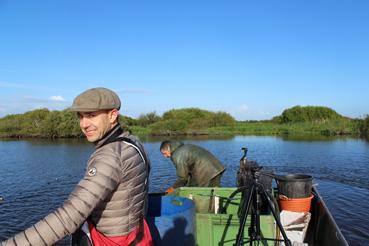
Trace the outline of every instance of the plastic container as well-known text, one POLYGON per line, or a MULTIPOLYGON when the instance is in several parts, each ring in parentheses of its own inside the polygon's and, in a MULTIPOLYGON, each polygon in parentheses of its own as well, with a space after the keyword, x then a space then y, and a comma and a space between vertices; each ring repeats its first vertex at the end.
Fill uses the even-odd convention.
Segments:
MULTIPOLYGON (((201 229, 197 231, 197 240, 199 246, 231 246, 235 245, 236 240, 238 232, 240 226, 240 222, 237 214, 197 214, 197 226, 201 229)), ((275 223, 272 216, 268 215, 260 215, 260 227, 262 234, 265 238, 275 238, 275 223)), ((250 223, 251 216, 248 216, 244 230, 244 235, 243 233, 246 242, 249 237, 248 230, 250 223)), ((260 245, 270 246, 275 245, 275 242, 263 240, 261 240, 260 245)), ((244 243, 243 245, 249 245, 244 243)))
POLYGON ((310 197, 302 198, 288 198, 280 194, 279 201, 280 210, 283 210, 295 212, 310 212, 311 202, 314 196, 312 194, 310 197))
POLYGON ((173 196, 151 196, 149 195, 147 220, 154 243, 154 245, 175 245, 175 242, 179 242, 183 245, 188 245, 190 246, 195 245, 196 239, 196 229, 195 206, 192 200, 183 197, 173 196))
MULTIPOLYGON (((239 193, 230 199, 230 195, 238 188, 224 187, 181 187, 174 190, 175 195, 190 198, 196 203, 196 226, 197 230, 196 239, 197 246, 231 246, 235 245, 240 223, 238 213, 239 207, 241 200, 241 194, 239 193), (226 207, 226 211, 222 210, 226 207)), ((272 215, 260 215, 260 227, 264 238, 275 238, 275 223, 272 215)), ((244 228, 244 237, 246 241, 249 236, 248 233, 248 228, 250 225, 251 215, 249 215, 244 228)), ((262 240, 260 245, 275 245, 275 242, 271 241, 262 240)), ((171 245, 183 245, 179 243, 174 243, 171 245)))
POLYGON ((311 196, 312 188, 312 176, 301 174, 290 174, 283 176, 279 176, 276 178, 278 187, 279 194, 285 196, 289 198, 306 198, 311 196))

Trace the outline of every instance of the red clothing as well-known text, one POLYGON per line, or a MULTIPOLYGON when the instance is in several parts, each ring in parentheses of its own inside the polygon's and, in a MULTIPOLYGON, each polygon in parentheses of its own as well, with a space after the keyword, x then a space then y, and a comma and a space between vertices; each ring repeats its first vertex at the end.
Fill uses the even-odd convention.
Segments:
POLYGON ((89 227, 90 235, 94 246, 130 246, 131 244, 137 246, 153 246, 153 243, 149 228, 146 222, 146 220, 143 220, 143 234, 144 235, 140 235, 142 232, 140 232, 140 225, 138 226, 131 232, 127 235, 123 236, 120 236, 108 237, 96 230, 95 226, 90 222, 88 223, 89 227), (142 238, 139 242, 135 243, 134 242, 136 238, 140 238, 141 236, 142 238))

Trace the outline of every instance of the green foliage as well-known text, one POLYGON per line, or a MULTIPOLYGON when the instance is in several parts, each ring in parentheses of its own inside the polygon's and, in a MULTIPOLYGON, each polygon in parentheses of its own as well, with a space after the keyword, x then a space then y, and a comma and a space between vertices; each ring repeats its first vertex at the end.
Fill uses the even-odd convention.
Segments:
POLYGON ((227 113, 223 112, 216 112, 216 113, 196 108, 187 108, 183 109, 175 109, 168 111, 164 113, 161 120, 153 124, 149 125, 150 129, 153 134, 182 134, 198 132, 204 132, 210 127, 231 126, 235 124, 235 121, 233 117, 227 113))
POLYGON ((163 119, 165 120, 174 119, 178 119, 183 120, 187 122, 190 122, 197 118, 205 118, 206 116, 207 111, 195 108, 186 108, 182 109, 173 109, 168 111, 163 114, 163 119))
POLYGON ((225 127, 221 128, 210 128, 209 133, 215 134, 223 132, 227 133, 231 133, 241 135, 301 135, 299 136, 308 135, 322 135, 326 136, 349 135, 358 135, 358 129, 356 121, 345 119, 347 120, 341 120, 331 121, 323 123, 317 124, 318 123, 305 122, 286 124, 282 124, 269 121, 245 122, 239 122, 232 128, 225 127))
POLYGON ((41 124, 42 127, 40 132, 41 134, 40 135, 48 137, 54 137, 58 136, 58 125, 60 124, 61 120, 61 116, 59 111, 52 111, 51 113, 50 111, 41 124))
POLYGON ((75 114, 68 111, 50 111, 47 109, 39 109, 31 111, 22 114, 14 115, 10 115, 0 119, 0 136, 13 137, 17 136, 28 137, 80 137, 81 133, 79 126, 78 119, 75 114))
POLYGON ((34 111, 26 112, 25 114, 20 116, 22 120, 21 121, 21 129, 20 133, 21 135, 32 136, 37 136, 41 135, 42 123, 47 116, 50 110, 46 109, 39 109, 34 111))
POLYGON ((157 115, 156 116, 156 112, 152 112, 145 114, 141 114, 138 119, 137 122, 138 125, 143 127, 147 127, 147 126, 155 123, 161 120, 161 117, 157 115))
POLYGON ((216 112, 216 113, 196 108, 187 108, 183 109, 174 109, 167 112, 163 114, 163 120, 181 120, 186 122, 190 128, 204 128, 220 126, 227 126, 231 125, 235 123, 235 121, 233 117, 227 113, 223 112, 216 112))
POLYGON ((229 126, 233 126, 236 122, 236 120, 229 114, 225 112, 217 112, 212 115, 212 120, 210 125, 208 126, 211 127, 229 126))
POLYGON ((41 135, 42 123, 46 117, 49 112, 47 109, 39 109, 37 110, 31 111, 24 114, 12 115, 5 117, 1 120, 0 129, 0 134, 10 136, 37 136, 41 135))
MULTIPOLYGON (((122 126, 133 133, 141 136, 146 135, 168 135, 187 134, 196 135, 209 134, 222 135, 226 134, 279 135, 318 135, 322 136, 351 135, 360 135, 369 138, 369 115, 364 119, 352 119, 341 116, 331 109, 323 107, 303 107, 297 106, 286 110, 280 115, 268 121, 252 121, 236 122, 232 116, 224 112, 212 112, 195 108, 175 109, 165 112, 161 118, 154 112, 142 115, 137 119, 125 116, 120 116, 119 120, 122 126)), ((75 113, 67 111, 50 111, 47 109, 37 109, 23 114, 9 115, 0 119, 0 137, 46 137, 50 138, 61 137, 82 137, 83 135, 79 127, 79 120, 75 113)))
POLYGON ((283 123, 283 117, 281 116, 277 116, 273 117, 270 121, 271 122, 279 124, 279 123, 283 123))
POLYGON ((360 130, 360 134, 364 137, 369 139, 369 116, 368 114, 362 122, 360 122, 360 127, 359 125, 360 130))
POLYGON ((79 124, 79 120, 76 114, 72 112, 66 110, 61 112, 61 121, 59 125, 58 126, 58 132, 59 136, 66 137, 74 137, 72 136, 82 137, 83 135, 80 129, 79 124))
POLYGON ((342 118, 342 116, 338 114, 333 110, 329 108, 325 107, 315 106, 308 106, 304 107, 298 106, 297 106, 284 110, 281 116, 281 119, 283 123, 287 123, 308 122, 313 122, 320 123, 335 119, 342 118))
POLYGON ((133 134, 140 136, 145 136, 150 134, 150 130, 148 128, 140 126, 130 126, 128 130, 133 134))
POLYGON ((155 135, 166 135, 179 134, 183 134, 187 128, 188 124, 186 121, 179 119, 167 119, 160 121, 150 125, 151 133, 155 135))
POLYGON ((120 115, 119 118, 119 122, 121 125, 129 128, 130 126, 134 126, 138 125, 138 121, 137 120, 127 116, 124 116, 120 115))
POLYGON ((15 133, 18 133, 18 136, 21 129, 21 123, 20 116, 18 115, 9 115, 1 119, 0 124, 0 136, 13 136, 8 133, 14 133, 16 135, 15 133), (8 134, 10 135, 7 135, 8 134))
POLYGON ((70 112, 66 111, 51 111, 46 117, 42 123, 41 136, 54 138, 57 137, 67 137, 82 136, 79 126, 79 122, 77 117, 75 113, 70 112))

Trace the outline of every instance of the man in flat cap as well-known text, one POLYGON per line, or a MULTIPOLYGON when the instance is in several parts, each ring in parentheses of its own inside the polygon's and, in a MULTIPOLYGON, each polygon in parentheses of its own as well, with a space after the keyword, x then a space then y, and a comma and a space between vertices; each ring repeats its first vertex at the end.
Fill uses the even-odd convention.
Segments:
POLYGON ((81 245, 83 241, 88 245, 92 240, 93 245, 153 245, 149 229, 144 218, 146 208, 150 163, 142 145, 137 138, 122 129, 118 120, 121 103, 117 94, 107 88, 92 88, 80 94, 74 99, 73 104, 69 110, 77 113, 81 129, 88 141, 95 144, 95 150, 88 161, 86 173, 62 206, 28 229, 1 243, 0 245, 51 245, 68 235, 77 231, 73 236, 72 245, 81 245), (87 232, 88 238, 83 231, 87 232))

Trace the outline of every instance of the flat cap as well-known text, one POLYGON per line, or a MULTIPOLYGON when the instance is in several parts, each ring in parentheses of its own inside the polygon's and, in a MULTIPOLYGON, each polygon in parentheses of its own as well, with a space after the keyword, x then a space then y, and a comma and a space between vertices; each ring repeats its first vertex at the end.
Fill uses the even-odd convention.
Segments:
POLYGON ((69 111, 78 112, 92 112, 102 110, 116 109, 120 110, 121 104, 120 99, 116 93, 109 89, 101 87, 89 89, 83 92, 75 98, 72 105, 69 109, 69 111))

